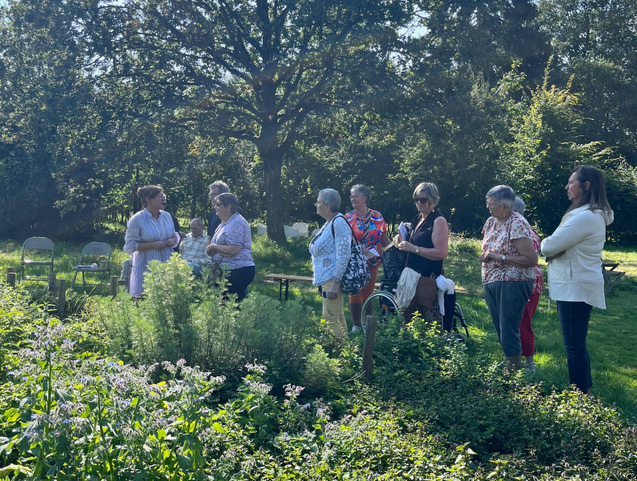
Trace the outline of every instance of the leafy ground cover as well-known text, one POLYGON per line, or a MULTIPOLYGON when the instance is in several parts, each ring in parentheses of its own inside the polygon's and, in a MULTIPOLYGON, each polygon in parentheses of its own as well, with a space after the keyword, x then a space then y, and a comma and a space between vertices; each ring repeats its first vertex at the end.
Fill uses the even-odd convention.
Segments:
MULTIPOLYGON (((284 249, 258 238, 254 249, 259 271, 251 296, 240 311, 216 289, 186 282, 184 267, 175 260, 153 270, 167 281, 152 284, 147 301, 138 307, 123 295, 114 300, 93 296, 84 309, 60 320, 32 303, 32 291, 0 285, 0 479, 402 479, 633 479, 637 468, 635 361, 629 357, 634 340, 630 305, 635 299, 635 256, 626 250, 608 252, 628 272, 606 312, 594 311, 590 337, 595 399, 570 392, 555 312, 543 297, 535 324, 538 341, 538 369, 534 377, 524 373, 509 375, 502 371, 500 350, 479 292, 479 273, 475 266, 477 242, 454 238, 447 270, 462 292, 460 301, 471 326, 472 342, 449 344, 418 319, 406 325, 396 321, 380 326, 376 344, 374 378, 365 382, 359 375, 363 339, 356 337, 341 345, 330 337, 315 314, 320 300, 308 285, 295 286, 289 303, 278 303, 278 286, 263 282, 265 272, 311 273, 305 242, 296 240, 284 249)), ((2 270, 16 257, 1 255, 2 270)), ((67 244, 69 258, 82 247, 67 244)))

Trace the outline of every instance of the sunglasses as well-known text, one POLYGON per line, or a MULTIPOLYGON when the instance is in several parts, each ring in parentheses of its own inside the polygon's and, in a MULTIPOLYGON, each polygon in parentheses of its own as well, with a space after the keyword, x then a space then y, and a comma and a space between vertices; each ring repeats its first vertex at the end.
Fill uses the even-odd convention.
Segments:
POLYGON ((413 200, 414 203, 418 203, 419 202, 423 204, 427 203, 429 201, 427 197, 414 197, 413 200))

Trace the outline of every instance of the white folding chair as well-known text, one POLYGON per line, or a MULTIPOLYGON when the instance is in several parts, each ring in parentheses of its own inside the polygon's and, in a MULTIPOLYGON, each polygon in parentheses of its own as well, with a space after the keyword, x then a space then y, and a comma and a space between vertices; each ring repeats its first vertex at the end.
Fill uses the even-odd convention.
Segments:
POLYGON ((23 280, 46 281, 48 282, 53 271, 54 249, 54 244, 52 240, 46 237, 29 237, 23 244, 22 249, 18 282, 23 280), (39 275, 25 275, 25 269, 30 266, 49 266, 49 276, 39 275))
POLYGON ((74 266, 72 269, 75 273, 71 288, 74 288, 78 273, 82 272, 83 288, 86 289, 85 273, 94 273, 101 274, 100 277, 99 287, 110 274, 110 260, 112 249, 109 244, 102 242, 91 242, 83 248, 78 265, 74 266))

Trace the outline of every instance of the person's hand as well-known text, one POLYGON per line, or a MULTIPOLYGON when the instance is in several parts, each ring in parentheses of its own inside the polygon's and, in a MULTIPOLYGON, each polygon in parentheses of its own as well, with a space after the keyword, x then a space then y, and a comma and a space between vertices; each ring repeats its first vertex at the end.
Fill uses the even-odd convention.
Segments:
POLYGON ((209 256, 213 256, 216 252, 215 248, 216 246, 216 244, 209 244, 206 249, 206 251, 209 256))
POLYGON ((159 250, 161 250, 167 247, 168 247, 165 241, 156 241, 152 243, 152 249, 159 250))
POLYGON ((562 251, 552 256, 547 256, 545 259, 547 263, 552 261, 552 260, 561 256, 566 252, 564 251, 562 251))
POLYGON ((326 296, 325 297, 329 299, 333 299, 337 298, 339 293, 340 293, 341 288, 340 283, 334 282, 333 281, 329 288, 326 292, 326 296))
POLYGON ((480 256, 480 261, 483 263, 487 262, 494 257, 491 256, 492 252, 493 251, 486 251, 488 252, 483 252, 480 256))
POLYGON ((177 245, 177 240, 175 237, 171 237, 164 242, 166 247, 171 247, 171 248, 177 245))
POLYGON ((401 241, 397 246, 400 251, 415 253, 416 253, 416 246, 413 244, 409 242, 405 241, 401 241))

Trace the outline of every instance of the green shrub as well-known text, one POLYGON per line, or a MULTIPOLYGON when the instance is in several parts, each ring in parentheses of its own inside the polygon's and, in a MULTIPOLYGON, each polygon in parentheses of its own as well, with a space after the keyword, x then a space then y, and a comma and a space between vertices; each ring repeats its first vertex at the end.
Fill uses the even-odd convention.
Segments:
POLYGON ((210 287, 208 282, 195 280, 188 265, 175 256, 165 263, 151 263, 145 286, 148 298, 137 303, 122 294, 115 299, 98 299, 93 304, 91 309, 108 334, 112 354, 137 364, 150 364, 167 360, 175 362, 183 358, 190 365, 195 365, 229 377, 233 384, 243 372, 243 365, 257 361, 268 366, 271 380, 279 385, 290 381, 299 382, 305 358, 319 332, 311 311, 300 303, 293 301, 282 303, 268 296, 253 293, 241 303, 239 310, 235 296, 224 298, 223 287, 210 287))
POLYGON ((323 349, 321 345, 316 344, 308 355, 305 365, 305 370, 303 374, 303 386, 314 394, 324 394, 339 381, 340 373, 339 359, 331 359, 323 349))

